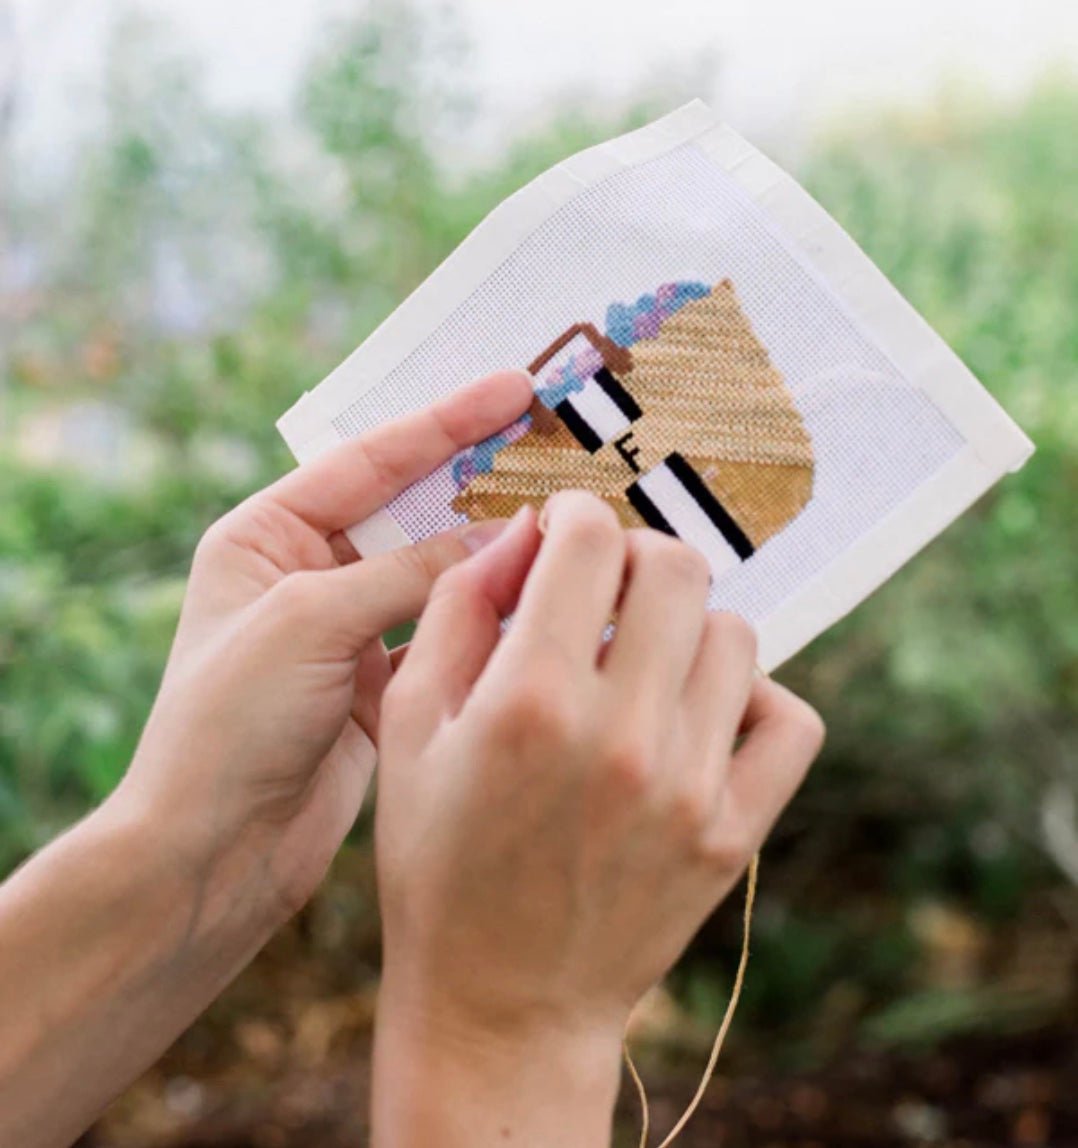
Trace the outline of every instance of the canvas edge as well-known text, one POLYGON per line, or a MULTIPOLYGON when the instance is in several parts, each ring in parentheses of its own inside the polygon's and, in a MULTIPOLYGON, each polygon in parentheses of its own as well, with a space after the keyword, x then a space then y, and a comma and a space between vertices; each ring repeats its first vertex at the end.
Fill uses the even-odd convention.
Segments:
POLYGON ((809 580, 802 589, 789 597, 757 627, 758 665, 767 673, 773 672, 866 599, 994 485, 1004 472, 986 465, 967 445, 909 497, 809 580))
POLYGON ((720 121, 702 100, 693 100, 647 125, 577 153, 548 169, 495 207, 458 246, 337 368, 312 390, 307 392, 278 419, 276 426, 298 462, 306 462, 339 440, 331 424, 340 407, 354 402, 387 376, 504 262, 526 237, 579 193, 623 169, 657 157, 715 128, 720 121))
MULTIPOLYGON (((770 673, 860 603, 1009 471, 1018 469, 1034 450, 1031 442, 949 347, 842 228, 793 178, 725 124, 702 101, 696 100, 645 126, 579 153, 543 173, 494 209, 444 262, 332 373, 277 420, 278 429, 301 465, 340 441, 331 421, 337 408, 361 397, 407 357, 536 228, 574 196, 620 170, 690 143, 707 155, 759 209, 785 249, 838 300, 855 323, 955 426, 968 445, 901 505, 854 542, 759 626, 759 662, 770 673)), ((368 556, 410 543, 408 535, 384 509, 346 532, 359 552, 368 556)))
POLYGON ((893 511, 874 525, 786 600, 758 628, 760 667, 770 673, 856 607, 957 518, 1006 473, 1020 468, 1033 452, 1033 444, 936 331, 925 320, 827 211, 794 179, 726 125, 718 125, 691 142, 725 171, 745 196, 756 204, 778 241, 841 305, 852 322, 887 355, 900 374, 927 397, 965 439, 964 448, 893 511))
POLYGON ((1033 451, 1033 444, 958 356, 852 238, 797 181, 727 125, 720 124, 691 141, 729 176, 744 196, 758 208, 773 235, 800 265, 838 301, 855 326, 889 358, 900 374, 922 391, 987 464, 1000 463, 1007 469, 1018 469, 1033 451))
MULTIPOLYGON (((623 169, 660 156, 716 128, 720 122, 708 104, 696 98, 648 124, 573 155, 544 172, 496 206, 457 247, 337 368, 312 390, 306 392, 277 420, 276 427, 299 464, 304 464, 341 441, 332 421, 342 406, 356 401, 400 364, 426 338, 516 249, 520 242, 579 193, 623 169)), ((384 508, 345 532, 359 554, 369 557, 412 542, 410 538, 384 508)))

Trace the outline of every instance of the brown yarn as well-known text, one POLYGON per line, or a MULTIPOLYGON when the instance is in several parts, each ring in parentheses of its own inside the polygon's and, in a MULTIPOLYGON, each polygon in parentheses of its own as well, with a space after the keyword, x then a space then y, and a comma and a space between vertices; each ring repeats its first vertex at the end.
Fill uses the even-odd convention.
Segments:
POLYGON ((537 357, 528 366, 528 372, 534 375, 560 351, 572 341, 577 335, 582 334, 600 354, 605 365, 619 375, 632 370, 632 352, 601 333, 590 323, 579 323, 572 326, 565 331, 537 357))
MULTIPOLYGON (((682 1131, 698 1107, 714 1074, 715 1068, 739 1001, 744 982, 750 947, 751 924, 758 879, 759 857, 759 852, 753 856, 748 868, 743 920, 742 947, 734 983, 724 1016, 712 1046, 709 1058, 694 1096, 677 1122, 657 1148, 668 1148, 682 1131)), ((650 1129, 650 1109, 645 1086, 632 1059, 626 1039, 623 1043, 623 1056, 640 1101, 642 1114, 642 1127, 638 1148, 646 1148, 650 1129)))

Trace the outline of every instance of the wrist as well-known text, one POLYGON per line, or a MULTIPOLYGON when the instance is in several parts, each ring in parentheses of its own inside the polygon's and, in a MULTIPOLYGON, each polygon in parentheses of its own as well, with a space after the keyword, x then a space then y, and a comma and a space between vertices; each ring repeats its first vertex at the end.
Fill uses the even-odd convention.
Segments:
POLYGON ((425 1009, 388 978, 379 997, 375 1042, 372 1112, 374 1148, 405 1148, 436 1142, 448 1147, 508 1141, 521 1148, 555 1143, 567 1148, 608 1144, 620 1075, 621 1033, 612 1027, 576 1027, 552 1021, 490 1027, 462 1022, 441 1011, 425 1009))
POLYGON ((259 851, 244 825, 220 825, 209 802, 160 801, 129 775, 87 822, 87 829, 97 837, 108 839, 114 852, 128 856, 145 875, 143 886, 149 887, 168 915, 162 926, 162 939, 171 945, 175 959, 178 946, 195 961, 203 949, 217 950, 223 959, 247 960, 290 915, 267 889, 259 851))
POLYGON ((123 790, 21 867, 0 889, 0 1008, 5 1036, 0 1048, 0 1143, 37 1146, 72 1142, 112 1097, 156 1059, 252 957, 268 935, 262 919, 237 900, 229 909, 217 882, 203 883, 185 859, 186 849, 172 820, 158 822, 123 790))

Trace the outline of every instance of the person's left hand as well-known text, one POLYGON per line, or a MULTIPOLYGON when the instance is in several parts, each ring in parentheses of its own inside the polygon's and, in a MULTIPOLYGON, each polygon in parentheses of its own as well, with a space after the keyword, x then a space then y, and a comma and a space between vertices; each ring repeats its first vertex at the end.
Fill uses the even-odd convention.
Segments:
POLYGON ((503 522, 479 522, 361 562, 340 531, 364 518, 461 449, 498 431, 523 412, 533 396, 530 380, 524 373, 504 372, 479 381, 432 407, 346 443, 257 493, 211 527, 197 548, 179 626, 161 689, 129 772, 114 798, 163 824, 184 825, 178 850, 195 869, 241 875, 246 895, 264 899, 279 922, 307 901, 357 814, 373 768, 380 698, 393 670, 381 634, 419 615, 438 574, 497 535, 503 522))

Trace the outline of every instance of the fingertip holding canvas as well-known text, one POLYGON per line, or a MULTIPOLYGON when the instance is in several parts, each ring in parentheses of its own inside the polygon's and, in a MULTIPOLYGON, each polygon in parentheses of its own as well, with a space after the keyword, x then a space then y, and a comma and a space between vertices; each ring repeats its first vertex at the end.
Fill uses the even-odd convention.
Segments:
POLYGON ((514 366, 534 377, 532 405, 501 431, 464 452, 347 533, 361 554, 377 553, 462 523, 506 517, 567 487, 589 490, 608 503, 625 526, 647 525, 677 535, 702 551, 712 570, 711 606, 743 615, 759 633, 759 664, 769 672, 862 600, 1005 473, 1024 463, 1033 447, 982 386, 829 216, 789 177, 696 101, 644 128, 569 158, 503 203, 352 356, 281 419, 279 428, 299 460, 452 393, 473 378, 514 366))
MULTIPOLYGON (((502 413, 505 421, 518 417, 523 411, 534 388, 534 382, 527 370, 512 368, 493 371, 479 379, 467 383, 461 390, 471 392, 471 397, 484 399, 485 405, 484 412, 488 418, 494 409, 502 413)), ((456 392, 451 392, 447 397, 451 400, 456 392)))
POLYGON ((470 523, 461 529, 460 538, 463 545, 469 554, 474 554, 487 547, 502 535, 508 524, 509 519, 499 518, 474 523, 470 523))
POLYGON ((511 519, 504 523, 499 533, 470 560, 479 565, 479 577, 487 597, 499 615, 503 618, 512 612, 539 547, 539 535, 534 511, 529 507, 522 507, 511 519))

